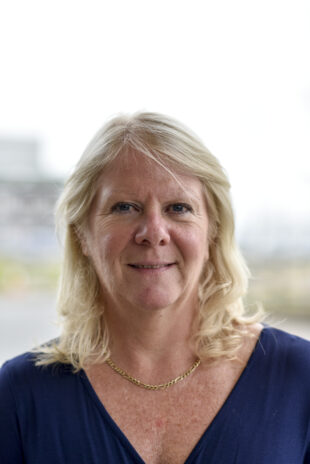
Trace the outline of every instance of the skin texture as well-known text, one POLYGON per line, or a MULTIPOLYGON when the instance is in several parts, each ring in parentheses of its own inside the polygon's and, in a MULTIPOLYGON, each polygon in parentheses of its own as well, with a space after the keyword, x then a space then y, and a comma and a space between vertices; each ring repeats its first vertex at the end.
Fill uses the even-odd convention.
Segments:
POLYGON ((97 194, 91 208, 87 228, 83 235, 82 244, 83 251, 92 261, 102 286, 105 303, 110 310, 131 312, 132 316, 142 311, 174 310, 196 306, 198 284, 204 264, 208 258, 208 245, 207 241, 208 221, 206 206, 201 183, 196 177, 176 174, 181 185, 164 169, 141 155, 136 154, 129 159, 129 155, 115 160, 107 171, 103 173, 99 181, 97 194), (136 265, 157 265, 159 268, 137 268, 136 265))
MULTIPOLYGON (((111 358, 118 366, 145 383, 158 384, 173 379, 187 370, 196 358, 190 342, 197 311, 197 292, 202 271, 208 258, 208 212, 202 186, 198 179, 180 172, 173 171, 173 176, 157 164, 136 153, 128 153, 115 160, 99 179, 97 192, 89 213, 87 226, 80 238, 83 252, 92 262, 101 284, 105 316, 110 335, 111 358)), ((98 397, 112 417, 147 464, 179 464, 183 463, 205 430, 215 417, 238 380, 254 348, 261 327, 252 327, 252 336, 245 339, 237 362, 223 360, 215 366, 205 361, 188 378, 166 390, 154 392, 142 389, 132 384, 116 373, 105 363, 99 363, 88 366, 85 371, 98 397)))
MULTIPOLYGON (((123 379, 105 364, 91 365, 86 372, 91 383, 98 397, 110 415, 145 462, 149 464, 183 464, 206 429, 210 426, 238 381, 256 344, 262 327, 257 325, 251 327, 249 336, 244 338, 243 344, 238 355, 239 361, 224 360, 214 365, 205 361, 191 376, 167 390, 153 392, 139 388, 123 379)), ((144 379, 142 371, 140 378, 144 379)), ((158 376, 158 380, 165 379, 158 376)))

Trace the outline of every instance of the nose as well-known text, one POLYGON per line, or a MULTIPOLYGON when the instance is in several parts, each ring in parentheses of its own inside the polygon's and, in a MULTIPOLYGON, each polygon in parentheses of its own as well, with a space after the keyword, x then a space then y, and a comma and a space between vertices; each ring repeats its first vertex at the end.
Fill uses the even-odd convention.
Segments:
POLYGON ((158 213, 153 212, 144 216, 139 224, 135 233, 135 242, 140 245, 157 246, 162 246, 167 245, 170 241, 170 235, 167 224, 164 218, 158 213))

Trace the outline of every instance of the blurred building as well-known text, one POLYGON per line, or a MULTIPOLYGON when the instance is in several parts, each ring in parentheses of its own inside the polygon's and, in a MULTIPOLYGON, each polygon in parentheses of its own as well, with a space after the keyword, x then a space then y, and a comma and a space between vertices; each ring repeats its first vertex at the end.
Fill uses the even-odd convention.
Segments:
POLYGON ((39 159, 40 153, 40 146, 38 141, 34 139, 20 139, 0 138, 0 178, 8 180, 24 180, 28 179, 31 180, 38 179, 42 174, 40 171, 39 159))
POLYGON ((36 140, 0 139, 0 205, 1 210, 0 219, 0 255, 5 256, 11 256, 30 259, 51 257, 58 253, 58 246, 54 231, 54 206, 63 184, 61 180, 48 177, 42 171, 40 167, 40 146, 36 140))
POLYGON ((239 237, 242 249, 247 257, 254 261, 265 261, 266 259, 278 261, 289 260, 307 260, 309 263, 310 253, 310 214, 301 217, 291 214, 284 215, 276 211, 271 212, 267 209, 259 215, 259 219, 253 218, 246 223, 239 237))
MULTIPOLYGON (((0 255, 14 256, 20 258, 30 258, 53 257, 59 250, 54 230, 54 206, 63 185, 62 180, 47 176, 40 167, 40 145, 37 140, 29 139, 0 139, 0 255)), ((301 218, 293 215, 292 212, 282 215, 275 211, 268 211, 268 204, 265 209, 252 215, 238 234, 238 240, 246 257, 254 261, 293 259, 310 259, 310 211, 301 218)))

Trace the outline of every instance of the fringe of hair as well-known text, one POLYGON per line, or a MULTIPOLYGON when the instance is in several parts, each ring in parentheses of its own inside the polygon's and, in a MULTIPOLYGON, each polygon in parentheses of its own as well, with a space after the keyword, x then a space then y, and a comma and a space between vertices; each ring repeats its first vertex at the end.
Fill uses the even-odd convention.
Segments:
POLYGON ((100 175, 113 159, 130 149, 143 154, 148 158, 158 163, 173 176, 175 167, 199 178, 204 186, 209 218, 209 248, 210 254, 201 283, 199 293, 198 330, 193 336, 196 352, 201 359, 218 359, 224 356, 234 359, 249 325, 262 320, 264 311, 260 308, 251 316, 246 316, 243 299, 247 291, 249 272, 235 242, 234 233, 234 221, 229 192, 230 186, 225 173, 215 157, 211 154, 194 134, 177 122, 165 116, 154 113, 139 113, 132 116, 120 116, 113 119, 99 131, 86 149, 74 172, 69 179, 59 200, 56 214, 58 233, 65 231, 64 253, 57 305, 61 329, 61 336, 53 342, 35 349, 37 366, 60 362, 72 365, 75 371, 82 369, 88 364, 106 360, 109 356, 109 334, 105 322, 103 305, 99 305, 100 286, 97 277, 89 259, 83 255, 79 239, 79 232, 85 227, 88 212, 97 189, 97 182, 100 175))

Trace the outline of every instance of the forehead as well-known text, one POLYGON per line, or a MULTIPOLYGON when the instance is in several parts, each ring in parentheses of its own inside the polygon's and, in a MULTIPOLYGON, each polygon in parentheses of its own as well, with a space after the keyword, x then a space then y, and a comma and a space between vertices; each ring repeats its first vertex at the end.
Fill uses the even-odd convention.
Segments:
POLYGON ((152 193, 158 195, 179 195, 191 197, 201 200, 204 198, 202 184, 198 178, 185 172, 184 170, 169 166, 162 166, 157 162, 144 155, 137 153, 126 153, 116 157, 100 176, 98 182, 97 196, 108 196, 114 193, 129 193, 145 195, 147 193, 152 193))

